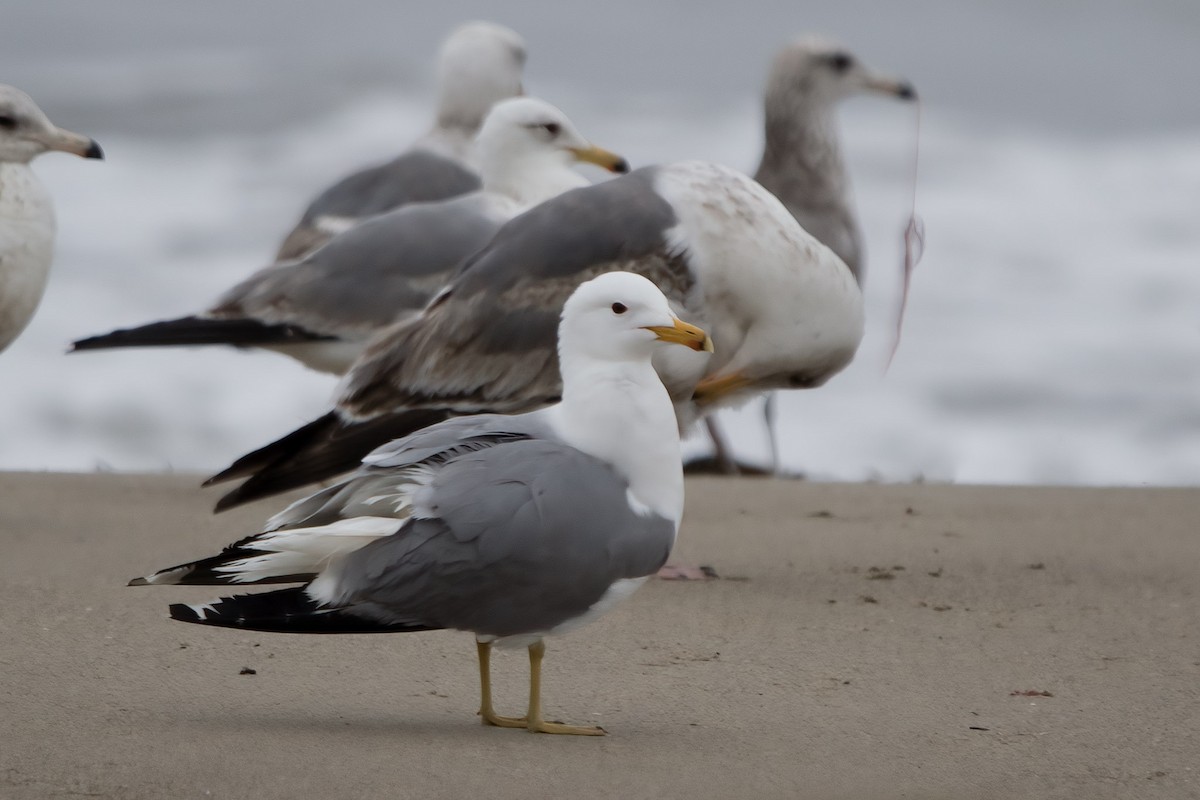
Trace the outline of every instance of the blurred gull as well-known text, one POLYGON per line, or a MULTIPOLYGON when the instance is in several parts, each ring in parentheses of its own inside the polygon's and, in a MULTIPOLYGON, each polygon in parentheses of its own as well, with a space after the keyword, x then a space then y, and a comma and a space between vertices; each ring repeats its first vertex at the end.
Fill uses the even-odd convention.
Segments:
POLYGON ((916 99, 915 89, 907 81, 873 72, 841 45, 818 36, 801 37, 778 52, 772 65, 765 96, 765 138, 764 151, 755 178, 781 201, 803 227, 842 258, 861 285, 864 269, 860 228, 850 194, 849 181, 835 124, 835 107, 841 100, 862 93, 876 93, 907 100, 916 99))
POLYGON ((76 351, 121 347, 217 344, 271 349, 296 358, 312 368, 341 375, 361 352, 369 336, 393 322, 419 312, 455 266, 485 245, 505 221, 530 207, 560 193, 589 183, 570 166, 583 160, 620 173, 628 170, 623 158, 590 144, 560 110, 538 99, 523 97, 501 101, 491 110, 479 134, 477 146, 483 189, 454 199, 408 205, 370 219, 338 235, 304 259, 264 268, 227 292, 205 313, 117 331, 75 342, 76 351))
MULTIPOLYGON (((199 605, 171 605, 172 619, 247 630, 301 633, 406 632, 449 628, 475 633, 481 682, 482 723, 554 734, 601 735, 604 729, 544 721, 539 680, 545 636, 568 632, 601 615, 629 595, 664 563, 675 541, 683 509, 684 489, 675 416, 670 399, 650 361, 660 342, 679 343, 697 350, 712 349, 706 333, 675 318, 664 295, 643 277, 616 271, 582 284, 566 302, 558 329, 558 351, 562 366, 562 403, 518 417, 491 415, 452 419, 375 450, 352 478, 295 503, 268 523, 266 532, 239 541, 216 556, 131 581, 131 585, 170 584, 227 585, 304 582, 302 587, 230 597, 199 605), (530 690, 526 717, 503 717, 494 712, 490 689, 490 652, 493 643, 529 648, 530 690)), ((478 331, 484 337, 508 335, 502 326, 478 331)))
POLYGON ((310 204, 293 230, 287 235, 276 256, 277 261, 299 259, 358 220, 414 202, 441 200, 479 189, 480 184, 472 144, 488 111, 496 102, 522 94, 522 73, 526 57, 524 42, 516 32, 496 24, 481 21, 464 24, 451 33, 442 46, 438 62, 438 105, 434 126, 408 150, 389 162, 353 173, 324 190, 310 204))
POLYGON ((655 364, 676 404, 681 430, 704 413, 771 388, 819 386, 850 362, 862 335, 862 297, 846 264, 798 225, 778 200, 747 176, 711 163, 689 162, 641 169, 608 182, 567 192, 509 221, 422 313, 377 335, 346 377, 335 410, 238 461, 209 482, 250 476, 246 482, 220 500, 221 509, 351 470, 370 449, 447 414, 526 411, 555 402, 562 392, 554 329, 565 299, 582 282, 600 273, 623 270, 644 274, 664 291, 678 312, 710 329, 717 351, 712 358, 676 349, 658 354, 655 364))
MULTIPOLYGON (((765 93, 765 140, 763 154, 754 178, 777 197, 805 229, 841 257, 861 286, 865 267, 860 228, 852 202, 848 174, 843 160, 835 116, 836 105, 845 98, 866 93, 880 94, 911 101, 917 95, 910 82, 872 71, 842 45, 825 38, 811 35, 800 37, 779 51, 772 64, 765 93)), ((716 461, 724 472, 738 471, 713 418, 706 419, 716 450, 716 461)), ((780 471, 773 397, 766 397, 764 408, 774 474, 780 471)))
POLYGON ((27 94, 11 86, 0 85, 0 351, 5 350, 29 323, 43 295, 53 257, 56 220, 51 198, 30 167, 32 158, 51 150, 67 152, 86 158, 103 159, 102 149, 93 139, 55 127, 27 94))

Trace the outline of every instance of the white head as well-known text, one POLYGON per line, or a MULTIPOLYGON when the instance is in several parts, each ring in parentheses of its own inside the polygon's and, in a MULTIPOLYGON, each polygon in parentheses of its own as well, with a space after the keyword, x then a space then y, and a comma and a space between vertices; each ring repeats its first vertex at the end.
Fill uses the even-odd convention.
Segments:
POLYGON ((476 152, 484 190, 507 195, 525 204, 541 202, 565 190, 587 184, 585 180, 570 168, 578 162, 588 162, 618 173, 629 171, 627 163, 621 156, 590 144, 563 112, 546 102, 529 96, 500 101, 494 106, 484 122, 476 141, 476 152))
POLYGON ((797 38, 779 52, 773 62, 767 88, 768 107, 773 99, 794 98, 805 105, 832 104, 849 96, 865 93, 883 94, 907 100, 915 99, 916 91, 908 81, 875 72, 862 63, 847 48, 832 40, 811 35, 797 38))
POLYGON ((561 363, 579 357, 603 361, 648 362, 660 343, 682 344, 694 350, 713 352, 712 342, 702 329, 679 320, 673 313, 664 294, 649 279, 630 272, 609 272, 580 285, 565 303, 559 327, 559 350, 561 363))
POLYGON ((71 153, 87 158, 103 158, 102 150, 93 139, 55 127, 28 95, 11 86, 0 84, 0 162, 28 163, 31 159, 46 151, 55 150, 71 153))
POLYGON ((478 129, 490 108, 497 102, 523 93, 522 74, 526 58, 525 46, 521 37, 511 29, 489 22, 476 21, 464 24, 451 33, 441 47, 438 65, 439 98, 437 119, 440 126, 462 128, 472 132, 478 129))

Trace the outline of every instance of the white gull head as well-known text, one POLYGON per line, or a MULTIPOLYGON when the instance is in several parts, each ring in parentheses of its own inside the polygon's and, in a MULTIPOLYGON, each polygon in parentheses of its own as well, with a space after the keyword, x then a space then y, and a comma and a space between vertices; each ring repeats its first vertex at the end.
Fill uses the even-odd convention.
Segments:
POLYGON ((489 113, 476 140, 476 153, 484 190, 505 195, 524 205, 536 204, 569 189, 587 185, 587 181, 570 168, 577 162, 592 163, 613 172, 627 172, 628 166, 622 157, 591 144, 561 110, 541 100, 529 96, 500 101, 489 113))
POLYGON ((773 61, 767 88, 768 106, 772 101, 781 102, 788 97, 792 104, 814 105, 831 105, 844 98, 859 94, 870 93, 889 95, 904 99, 915 99, 916 93, 912 84, 904 80, 877 72, 868 67, 843 45, 830 39, 813 35, 806 35, 796 39, 780 50, 773 61))
POLYGON ((61 129, 55 126, 27 94, 11 86, 0 84, 0 162, 24 164, 46 151, 63 151, 87 158, 103 158, 103 154, 98 144, 90 138, 61 129))
POLYGON ((439 96, 437 122, 441 128, 461 128, 473 133, 477 130, 491 107, 498 101, 523 94, 522 74, 526 58, 525 44, 521 37, 509 28, 489 22, 477 21, 464 24, 451 33, 440 49, 438 65, 439 96))
POLYGON ((662 292, 648 279, 629 272, 611 272, 599 276, 579 286, 564 305, 559 330, 558 350, 563 383, 562 403, 545 411, 560 436, 569 444, 612 465, 629 484, 628 498, 632 507, 679 522, 683 506, 683 482, 677 422, 672 402, 650 359, 664 343, 681 344, 695 350, 712 351, 713 345, 705 332, 676 318, 662 292))

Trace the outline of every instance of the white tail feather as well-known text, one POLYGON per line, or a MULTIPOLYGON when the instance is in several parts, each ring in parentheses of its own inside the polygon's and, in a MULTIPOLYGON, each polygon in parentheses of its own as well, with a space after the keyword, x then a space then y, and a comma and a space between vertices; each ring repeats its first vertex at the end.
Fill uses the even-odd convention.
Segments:
POLYGON ((264 551, 262 555, 238 559, 218 567, 214 571, 229 575, 234 582, 251 582, 266 578, 308 573, 318 573, 326 569, 335 561, 377 539, 394 534, 403 526, 404 520, 380 517, 360 517, 339 521, 323 526, 273 531, 265 534, 246 544, 246 548, 264 551))

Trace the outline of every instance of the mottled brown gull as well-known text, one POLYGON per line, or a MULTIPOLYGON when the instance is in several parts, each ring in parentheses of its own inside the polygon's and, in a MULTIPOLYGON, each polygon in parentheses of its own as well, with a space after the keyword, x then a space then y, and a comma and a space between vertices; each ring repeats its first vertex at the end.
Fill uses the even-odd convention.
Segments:
MULTIPOLYGON (((779 51, 772 62, 764 97, 764 150, 754 178, 775 195, 806 230, 831 249, 845 262, 861 286, 866 266, 860 226, 854 204, 837 128, 836 109, 843 100, 866 93, 908 100, 916 99, 916 92, 909 81, 873 70, 842 44, 824 37, 809 34, 795 39, 779 51)), ((782 470, 775 427, 776 409, 773 396, 766 396, 763 408, 774 474, 782 470)), ((725 472, 736 472, 736 466, 713 417, 708 417, 708 428, 717 450, 715 459, 725 472)))

